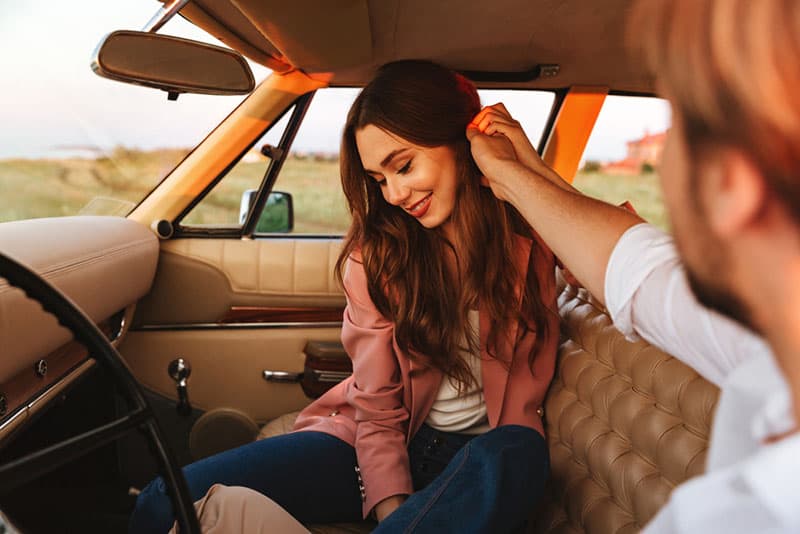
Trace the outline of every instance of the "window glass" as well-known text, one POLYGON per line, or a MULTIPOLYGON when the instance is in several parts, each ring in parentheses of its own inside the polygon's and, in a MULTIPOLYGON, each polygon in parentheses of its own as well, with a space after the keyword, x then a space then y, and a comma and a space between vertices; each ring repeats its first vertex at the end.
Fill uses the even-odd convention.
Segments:
MULTIPOLYGON (((347 113, 360 89, 352 88, 328 88, 317 91, 296 136, 290 152, 273 189, 292 194, 295 234, 342 235, 348 230, 350 218, 341 186, 339 167, 339 148, 341 136, 347 113)), ((481 90, 480 94, 483 105, 503 102, 511 114, 519 121, 536 146, 541 136, 552 106, 554 94, 550 92, 499 90, 481 90)))
POLYGON ((250 207, 250 195, 254 195, 258 190, 270 164, 269 150, 263 150, 265 146, 277 147, 286 128, 294 108, 293 106, 280 118, 228 172, 200 202, 191 210, 181 222, 182 227, 241 228, 250 207))
POLYGON ((350 88, 330 88, 317 91, 308 109, 273 190, 286 192, 292 195, 294 216, 294 234, 343 235, 350 223, 350 218, 341 186, 339 170, 339 144, 347 113, 360 90, 350 88))
MULTIPOLYGON (((182 94, 177 101, 167 101, 166 92, 112 81, 95 75, 90 68, 92 53, 104 35, 117 28, 142 28, 160 6, 157 2, 110 2, 103 0, 85 0, 79 3, 32 0, 4 4, 0 18, 0 46, 3 50, 0 73, 4 101, 0 113, 0 221, 90 213, 125 216, 178 162, 245 98, 182 94)), ((181 17, 173 17, 160 32, 225 46, 181 17)), ((251 63, 257 81, 263 79, 270 71, 251 63)))
POLYGON ((662 199, 658 175, 658 168, 670 117, 669 104, 663 99, 612 95, 607 97, 586 147, 583 164, 573 183, 576 188, 589 195, 616 204, 629 201, 641 217, 668 231, 668 223, 662 199))

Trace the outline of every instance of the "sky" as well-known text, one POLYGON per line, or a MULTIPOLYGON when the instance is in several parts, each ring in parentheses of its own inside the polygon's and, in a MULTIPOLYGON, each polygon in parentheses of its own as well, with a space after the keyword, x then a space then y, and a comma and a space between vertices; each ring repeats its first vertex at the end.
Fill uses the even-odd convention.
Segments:
MULTIPOLYGON (((241 101, 242 97, 195 95, 183 95, 175 102, 168 102, 164 92, 103 79, 94 74, 89 67, 93 51, 104 35, 116 29, 142 29, 161 4, 154 0, 78 0, 67 2, 55 0, 0 0, 0 136, 0 158, 53 156, 66 147, 94 146, 106 149, 119 145, 144 149, 194 146, 241 101)), ((587 159, 612 160, 624 157, 626 141, 667 128, 669 119, 667 105, 652 99, 608 97, 585 153, 587 159)), ((356 91, 342 91, 332 94, 317 94, 294 146, 299 151, 337 151, 342 122, 356 91)), ((550 95, 531 96, 520 92, 482 93, 484 105, 501 99, 533 139, 537 140, 549 109, 550 95)), ((220 44, 202 31, 177 16, 163 28, 162 32, 220 44)), ((257 81, 270 74, 266 68, 251 63, 257 81)))

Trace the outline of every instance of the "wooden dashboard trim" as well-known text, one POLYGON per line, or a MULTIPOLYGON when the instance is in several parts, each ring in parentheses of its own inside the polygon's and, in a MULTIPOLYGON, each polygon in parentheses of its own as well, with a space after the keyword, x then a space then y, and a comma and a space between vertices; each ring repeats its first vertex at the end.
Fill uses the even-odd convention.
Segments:
MULTIPOLYGON (((35 366, 16 375, 0 385, 0 391, 6 398, 6 415, 0 418, 0 445, 32 415, 41 410, 51 400, 95 364, 82 344, 73 340, 38 361, 46 361, 47 371, 43 377, 36 374, 35 366)), ((98 326, 106 336, 111 336, 112 328, 107 321, 98 326)))
POLYGON ((341 322, 343 316, 344 308, 340 307, 333 308, 327 307, 310 308, 306 307, 270 307, 248 306, 233 306, 218 322, 222 324, 263 323, 318 323, 341 322))

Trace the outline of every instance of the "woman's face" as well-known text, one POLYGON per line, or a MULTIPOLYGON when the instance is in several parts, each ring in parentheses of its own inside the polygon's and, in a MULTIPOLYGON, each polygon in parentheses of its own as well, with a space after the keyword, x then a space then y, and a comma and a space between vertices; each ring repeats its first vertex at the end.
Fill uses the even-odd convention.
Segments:
POLYGON ((448 220, 454 208, 457 188, 457 168, 454 150, 446 146, 430 148, 419 146, 375 126, 367 125, 356 132, 356 143, 363 167, 368 175, 378 183, 386 201, 403 209, 427 228, 436 228, 448 220))

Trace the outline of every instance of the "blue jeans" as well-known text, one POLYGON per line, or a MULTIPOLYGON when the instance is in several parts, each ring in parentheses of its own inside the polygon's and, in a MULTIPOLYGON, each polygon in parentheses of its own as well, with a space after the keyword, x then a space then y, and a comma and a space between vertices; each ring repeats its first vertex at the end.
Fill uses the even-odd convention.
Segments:
MULTIPOLYGON (((477 437, 439 432, 424 425, 409 444, 409 455, 415 492, 406 502, 378 526, 378 532, 509 532, 523 526, 532 505, 540 495, 548 473, 549 461, 546 443, 538 432, 522 426, 504 426, 477 437)), ((262 440, 204 459, 183 468, 194 501, 201 498, 213 483, 246 486, 267 495, 303 523, 323 523, 361 520, 361 502, 355 469, 357 456, 351 446, 335 437, 324 433, 303 431, 262 440)), ((132 533, 165 533, 172 525, 174 517, 163 480, 157 477, 139 495, 129 526, 132 533)))
MULTIPOLYGON (((406 502, 379 524, 374 533, 440 533, 447 532, 470 533, 501 533, 514 532, 523 529, 534 504, 540 497, 549 472, 549 452, 545 439, 535 430, 523 426, 509 425, 496 428, 484 434, 472 437, 453 455, 433 481, 421 488, 417 487, 417 470, 432 461, 413 452, 422 430, 414 438, 409 447, 412 475, 415 482, 415 491, 406 502)), ((446 440, 459 434, 446 434, 433 431, 432 438, 421 437, 430 444, 435 444, 437 436, 445 440, 441 448, 444 455, 449 454, 446 440)), ((434 448, 430 455, 442 459, 434 448)))

